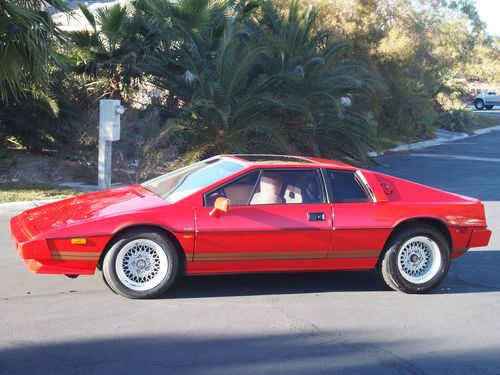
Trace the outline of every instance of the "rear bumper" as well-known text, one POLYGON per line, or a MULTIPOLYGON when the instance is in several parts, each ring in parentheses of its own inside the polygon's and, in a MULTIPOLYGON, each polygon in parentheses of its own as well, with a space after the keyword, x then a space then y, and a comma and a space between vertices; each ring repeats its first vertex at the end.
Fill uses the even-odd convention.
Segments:
POLYGON ((485 229, 473 229, 471 236, 471 237, 468 243, 467 248, 480 247, 487 246, 489 242, 492 233, 491 230, 485 229))

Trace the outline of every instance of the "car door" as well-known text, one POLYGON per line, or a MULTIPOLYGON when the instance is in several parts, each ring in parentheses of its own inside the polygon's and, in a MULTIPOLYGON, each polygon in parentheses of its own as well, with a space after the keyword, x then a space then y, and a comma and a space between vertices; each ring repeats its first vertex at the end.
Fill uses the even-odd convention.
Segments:
POLYGON ((493 92, 493 97, 494 95, 493 102, 494 102, 493 105, 496 106, 500 106, 500 96, 497 92, 493 92))
POLYGON ((495 106, 500 105, 500 95, 497 95, 497 93, 493 91, 491 91, 487 93, 485 97, 485 105, 491 106, 495 106))
POLYGON ((334 213, 332 245, 330 249, 329 258, 342 259, 349 259, 356 262, 357 267, 364 264, 369 268, 376 262, 390 231, 389 227, 384 227, 381 223, 386 221, 385 209, 375 201, 366 181, 360 171, 352 170, 329 169, 325 171, 325 181, 327 185, 334 213))
POLYGON ((327 257, 330 244, 332 228, 332 209, 328 202, 320 170, 311 168, 305 169, 286 168, 284 169, 264 169, 251 172, 205 194, 205 206, 195 212, 196 220, 195 262, 247 262, 255 265, 255 271, 262 270, 258 266, 282 263, 276 269, 283 268, 283 262, 289 262, 293 260, 318 259, 327 257), (231 200, 230 212, 214 216, 210 215, 214 200, 223 195, 231 200))

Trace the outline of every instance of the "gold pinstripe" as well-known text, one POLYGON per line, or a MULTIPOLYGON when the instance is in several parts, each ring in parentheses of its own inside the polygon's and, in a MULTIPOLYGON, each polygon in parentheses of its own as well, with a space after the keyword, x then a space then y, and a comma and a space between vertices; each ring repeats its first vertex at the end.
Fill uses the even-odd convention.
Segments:
POLYGON ((354 250, 350 251, 347 250, 343 251, 335 251, 330 254, 326 251, 306 252, 270 252, 248 253, 219 253, 197 254, 196 253, 194 261, 220 261, 243 260, 271 260, 316 259, 348 258, 370 258, 377 257, 381 251, 377 250, 354 250))
POLYGON ((297 254, 326 254, 329 252, 327 251, 315 251, 311 252, 307 251, 298 251, 294 252, 264 252, 242 253, 213 253, 197 254, 197 256, 244 256, 265 255, 276 255, 297 254))
POLYGON ((80 252, 62 251, 51 251, 52 254, 65 255, 85 255, 94 256, 98 256, 102 253, 100 252, 80 252))
POLYGON ((88 260, 92 261, 94 260, 98 260, 101 253, 99 252, 79 252, 57 251, 51 251, 51 255, 53 259, 60 260, 88 260))

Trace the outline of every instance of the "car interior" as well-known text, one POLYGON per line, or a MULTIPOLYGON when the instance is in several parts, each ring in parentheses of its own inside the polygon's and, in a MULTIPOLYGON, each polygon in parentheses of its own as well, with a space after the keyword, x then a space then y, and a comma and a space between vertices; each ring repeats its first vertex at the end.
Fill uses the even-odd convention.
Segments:
POLYGON ((253 172, 222 187, 217 190, 206 195, 206 205, 211 208, 218 197, 224 197, 230 199, 232 206, 251 205, 286 204, 315 203, 321 203, 325 201, 320 178, 316 170, 283 170, 277 171, 271 170, 269 171, 263 171, 258 182, 259 172, 253 172))

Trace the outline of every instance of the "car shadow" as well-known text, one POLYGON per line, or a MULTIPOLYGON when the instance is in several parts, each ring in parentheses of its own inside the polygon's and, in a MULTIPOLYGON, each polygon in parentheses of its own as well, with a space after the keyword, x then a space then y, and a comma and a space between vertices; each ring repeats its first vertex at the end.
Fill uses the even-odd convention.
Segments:
POLYGON ((500 251, 494 250, 477 250, 470 251, 452 262, 449 273, 441 286, 437 289, 435 293, 440 294, 481 293, 494 292, 500 291, 500 251))
POLYGON ((153 335, 119 335, 110 338, 82 334, 81 337, 56 342, 46 341, 18 341, 9 346, 0 347, 0 374, 136 374, 140 373, 153 374, 274 374, 278 375, 319 374, 429 374, 433 373, 488 374, 498 373, 499 355, 499 344, 486 348, 468 348, 434 352, 420 348, 437 347, 445 338, 432 339, 389 337, 385 331, 364 331, 340 329, 333 331, 307 331, 276 333, 263 329, 260 334, 236 331, 218 335, 208 332, 175 334, 159 332, 153 335))
POLYGON ((341 271, 339 272, 313 272, 279 273, 246 274, 201 276, 185 277, 179 280, 166 297, 171 298, 186 298, 209 297, 289 294, 338 292, 343 291, 347 292, 360 291, 376 291, 389 290, 379 278, 377 273, 373 271, 351 272, 341 271))
MULTIPOLYGON (((340 271, 248 274, 198 276, 182 277, 164 297, 168 299, 266 295, 342 292, 363 292, 392 291, 383 281, 376 270, 367 271, 340 271)), ((500 251, 472 251, 453 261, 449 272, 445 280, 438 288, 430 293, 435 294, 483 293, 500 291, 500 251)))

